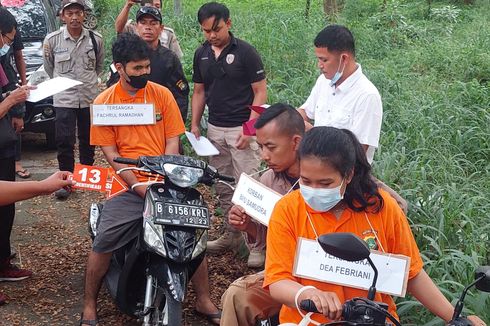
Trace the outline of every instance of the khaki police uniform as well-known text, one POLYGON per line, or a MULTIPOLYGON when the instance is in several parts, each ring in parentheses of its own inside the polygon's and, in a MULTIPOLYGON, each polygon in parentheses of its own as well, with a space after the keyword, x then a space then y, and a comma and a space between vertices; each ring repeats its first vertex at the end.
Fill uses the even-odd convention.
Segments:
POLYGON ((94 146, 90 146, 90 106, 95 98, 99 94, 98 75, 103 71, 104 47, 101 34, 83 28, 80 37, 76 39, 72 37, 64 25, 58 31, 48 34, 44 41, 44 69, 51 78, 58 77, 66 77, 83 83, 54 95, 53 100, 56 114, 55 127, 55 139, 58 152, 57 158, 60 170, 69 171, 74 171, 74 146, 76 142, 76 134, 78 130, 78 139, 81 164, 92 165, 94 161, 94 146))
POLYGON ((95 51, 93 42, 88 30, 84 28, 80 37, 76 41, 69 33, 64 25, 58 31, 48 34, 44 41, 44 69, 51 78, 56 77, 65 77, 77 80, 83 83, 53 96, 55 107, 61 107, 80 108, 89 107, 95 97, 99 94, 98 87, 98 76, 103 70, 104 48, 102 37, 99 33, 93 32, 94 37, 97 47, 97 54, 95 51))

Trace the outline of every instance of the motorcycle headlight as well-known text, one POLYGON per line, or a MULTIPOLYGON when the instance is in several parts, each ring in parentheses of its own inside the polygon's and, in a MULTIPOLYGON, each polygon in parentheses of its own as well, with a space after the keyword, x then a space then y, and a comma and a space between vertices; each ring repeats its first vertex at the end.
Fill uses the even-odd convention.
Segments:
POLYGON ((183 166, 169 163, 164 165, 164 169, 166 174, 172 183, 183 188, 192 186, 196 184, 203 175, 204 171, 202 169, 198 168, 183 166))
POLYGON ((144 240, 148 246, 164 257, 166 257, 166 252, 163 239, 161 238, 157 228, 161 228, 161 226, 153 224, 149 219, 144 219, 144 226, 143 224, 144 232, 144 240))

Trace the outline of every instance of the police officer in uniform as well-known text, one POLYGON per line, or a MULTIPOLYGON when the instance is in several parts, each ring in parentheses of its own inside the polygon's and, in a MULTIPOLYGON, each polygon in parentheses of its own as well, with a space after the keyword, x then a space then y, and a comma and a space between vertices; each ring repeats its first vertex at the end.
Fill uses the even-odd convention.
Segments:
MULTIPOLYGON (((136 24, 130 20, 128 20, 130 10, 134 4, 135 4, 139 1, 127 0, 121 11, 116 19, 115 24, 115 28, 117 33, 130 32, 134 32, 136 27, 135 26, 136 24)), ((183 53, 174 31, 171 27, 164 26, 159 36, 159 39, 162 46, 170 50, 176 54, 179 60, 183 58, 183 53)), ((161 0, 144 0, 140 2, 142 7, 147 6, 151 6, 161 10, 161 0)))
MULTIPOLYGON (((53 99, 56 115, 55 129, 56 133, 56 143, 58 151, 59 170, 74 172, 74 147, 76 139, 76 130, 78 130, 79 151, 81 164, 92 165, 94 161, 94 147, 90 145, 90 112, 89 107, 93 100, 98 94, 98 76, 103 70, 104 49, 101 35, 83 27, 85 13, 84 0, 62 0, 60 18, 66 23, 57 31, 47 35, 44 41, 44 69, 50 77, 67 77, 83 83, 54 95, 53 99)), ((62 189, 54 193, 58 199, 67 199, 72 190, 62 189)))

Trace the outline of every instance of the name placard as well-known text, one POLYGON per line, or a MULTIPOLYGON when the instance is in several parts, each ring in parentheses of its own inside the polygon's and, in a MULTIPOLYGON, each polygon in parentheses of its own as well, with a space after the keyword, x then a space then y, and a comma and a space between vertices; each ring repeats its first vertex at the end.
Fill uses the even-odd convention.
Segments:
POLYGON ((153 104, 91 104, 91 117, 92 125, 99 126, 111 126, 134 125, 151 125, 156 123, 155 109, 153 104))
POLYGON ((262 184, 256 180, 247 175, 242 173, 233 195, 232 200, 234 204, 242 206, 247 214, 260 223, 268 226, 271 214, 276 202, 283 196, 262 184))
MULTIPOLYGON (((372 283, 374 275, 374 271, 367 260, 352 262, 346 261, 331 255, 325 253, 317 241, 303 238, 299 238, 293 271, 293 275, 299 277, 329 283, 368 290, 372 283)), ((410 258, 404 255, 388 254, 372 250, 370 257, 378 270, 378 277, 376 285, 377 292, 401 297, 405 297, 408 278, 408 274, 410 263, 410 258)))

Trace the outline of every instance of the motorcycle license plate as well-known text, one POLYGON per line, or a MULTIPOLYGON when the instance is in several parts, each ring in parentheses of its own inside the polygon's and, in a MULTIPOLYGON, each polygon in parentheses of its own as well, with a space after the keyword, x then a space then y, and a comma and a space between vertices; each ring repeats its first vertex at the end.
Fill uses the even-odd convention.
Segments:
POLYGON ((158 215, 155 222, 161 224, 166 225, 185 226, 201 228, 209 228, 209 216, 208 209, 205 207, 190 205, 170 203, 166 202, 162 203, 158 202, 156 205, 158 215))

